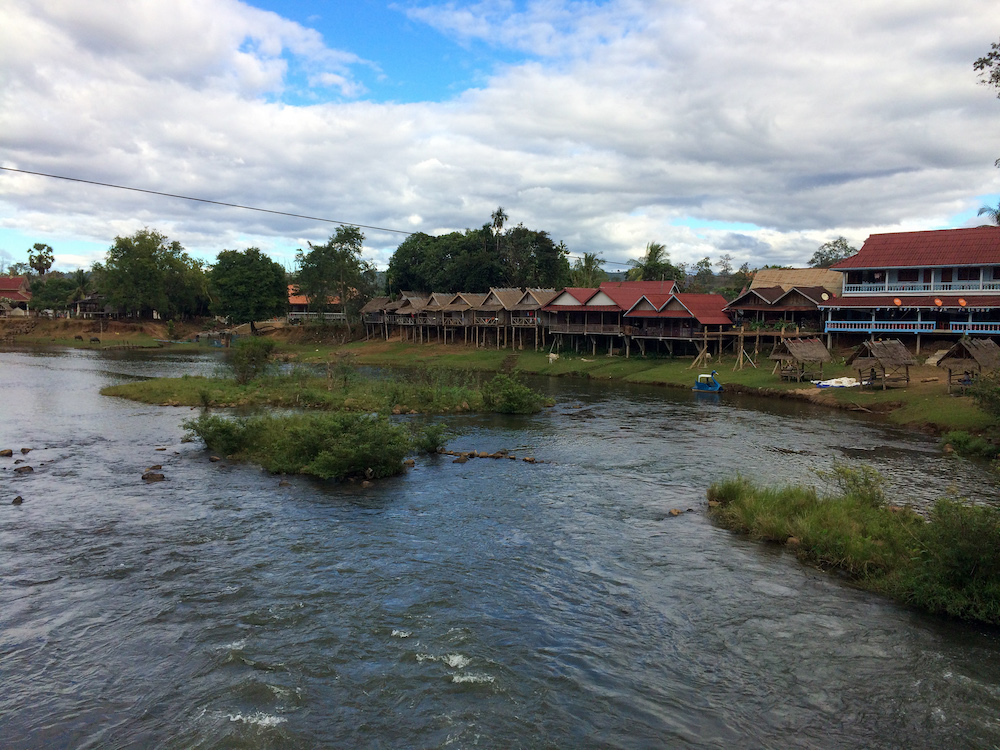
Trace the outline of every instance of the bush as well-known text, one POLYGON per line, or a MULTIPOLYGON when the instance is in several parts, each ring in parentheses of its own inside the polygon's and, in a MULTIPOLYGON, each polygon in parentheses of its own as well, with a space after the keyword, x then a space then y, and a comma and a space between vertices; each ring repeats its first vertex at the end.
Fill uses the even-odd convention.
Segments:
POLYGON ((206 447, 237 459, 257 463, 273 473, 302 473, 325 479, 344 479, 350 477, 380 478, 402 473, 402 460, 412 447, 409 432, 405 426, 393 424, 386 417, 349 413, 322 413, 281 416, 257 416, 244 419, 231 419, 206 415, 185 423, 185 427, 205 442, 206 447))
POLYGON ((414 429, 412 440, 414 450, 425 453, 434 453, 446 443, 449 437, 449 432, 446 426, 442 423, 435 423, 426 425, 418 429, 414 429))
POLYGON ((877 470, 866 464, 858 464, 854 466, 834 460, 830 471, 813 469, 814 473, 821 478, 834 484, 848 498, 853 499, 872 508, 884 507, 887 503, 885 492, 885 479, 877 470))
POLYGON ((917 537, 919 545, 913 567, 900 576, 897 586, 898 594, 908 602, 931 612, 1000 624, 1000 509, 966 504, 953 500, 943 499, 934 503, 929 520, 917 537))
POLYGON ((256 336, 239 340, 233 344, 228 353, 227 363, 232 372, 238 384, 245 384, 267 373, 276 344, 273 340, 256 336))
POLYGON ((965 431, 952 431, 943 435, 941 441, 942 446, 949 445, 960 455, 968 457, 977 457, 991 459, 996 458, 1000 452, 1000 448, 985 438, 972 435, 965 431))
POLYGON ((493 412, 508 414, 525 414, 536 413, 542 409, 543 403, 543 397, 519 381, 513 376, 500 373, 482 386, 482 394, 484 406, 493 412))

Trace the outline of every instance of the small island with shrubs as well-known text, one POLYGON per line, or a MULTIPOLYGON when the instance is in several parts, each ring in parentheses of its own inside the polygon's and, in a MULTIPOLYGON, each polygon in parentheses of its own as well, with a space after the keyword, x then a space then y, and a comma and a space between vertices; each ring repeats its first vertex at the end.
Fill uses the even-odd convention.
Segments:
POLYGON ((101 394, 150 403, 204 408, 202 415, 184 423, 190 439, 201 439, 207 448, 236 460, 258 464, 272 473, 308 475, 323 479, 382 478, 402 473, 407 454, 438 452, 448 434, 444 425, 392 419, 398 415, 485 412, 508 414, 539 413, 549 402, 519 380, 512 367, 487 379, 480 374, 427 368, 361 377, 349 354, 331 357, 324 368, 291 367, 279 372, 273 357, 275 342, 267 338, 251 337, 235 343, 226 357, 231 377, 201 377, 159 378, 106 387, 101 394), (212 408, 236 407, 251 414, 222 415, 209 412, 212 408))

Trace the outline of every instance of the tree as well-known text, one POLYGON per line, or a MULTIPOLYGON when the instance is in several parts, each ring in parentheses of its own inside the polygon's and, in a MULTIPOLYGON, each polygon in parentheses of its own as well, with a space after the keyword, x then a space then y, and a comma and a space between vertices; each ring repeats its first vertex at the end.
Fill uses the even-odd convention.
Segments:
POLYGON ((992 86, 998 90, 997 96, 1000 98, 1000 43, 992 43, 990 52, 978 59, 973 64, 974 70, 980 73, 980 81, 985 85, 992 86))
POLYGON ((476 229, 436 236, 419 233, 410 236, 399 245, 389 262, 386 278, 386 293, 393 294, 405 290, 425 292, 486 292, 492 287, 504 286, 561 288, 570 282, 570 267, 567 248, 563 242, 555 244, 547 232, 530 229, 521 224, 509 229, 502 229, 508 217, 499 207, 492 217, 493 222, 476 229))
POLYGON ((663 280, 677 280, 682 277, 680 270, 670 262, 665 246, 656 242, 649 242, 646 247, 646 252, 642 259, 629 261, 631 268, 628 273, 629 280, 644 280, 648 281, 663 280))
POLYGON ((710 291, 714 285, 715 279, 715 275, 712 269, 712 260, 707 256, 697 262, 694 267, 694 272, 692 276, 688 278, 686 288, 688 292, 702 293, 706 293, 710 291))
POLYGON ((26 276, 31 270, 29 265, 20 261, 19 263, 14 263, 9 266, 8 267, 5 275, 12 277, 26 276))
POLYGON ((209 287, 212 299, 212 309, 215 314, 225 316, 235 324, 250 323, 252 330, 256 321, 287 314, 288 307, 288 287, 284 268, 254 246, 244 251, 224 250, 218 254, 216 262, 208 272, 209 287))
POLYGON ((297 285, 301 292, 307 296, 311 308, 326 310, 333 303, 341 305, 350 332, 350 315, 359 310, 374 292, 376 273, 374 266, 361 258, 365 236, 357 226, 340 226, 324 245, 309 244, 310 250, 307 254, 301 250, 297 251, 296 260, 298 268, 297 285))
POLYGON ((508 214, 504 211, 503 206, 499 206, 491 215, 492 223, 491 229, 497 243, 497 249, 499 252, 500 241, 500 237, 503 231, 504 224, 509 218, 508 214))
POLYGON ((998 203, 998 207, 994 208, 988 205, 985 205, 980 208, 977 215, 987 215, 991 222, 1000 227, 1000 203, 998 203))
POLYGON ((602 267, 605 260, 596 253, 585 253, 582 258, 576 260, 571 271, 571 283, 573 287, 590 288, 596 288, 609 277, 602 267))
POLYGON ((38 310, 63 310, 68 307, 74 286, 72 280, 58 272, 54 272, 46 278, 37 278, 31 282, 32 307, 38 310))
POLYGON ((51 267, 54 261, 54 252, 51 246, 43 243, 35 243, 32 248, 28 252, 28 261, 31 268, 37 272, 39 276, 44 276, 51 267))
MULTIPOLYGON (((1000 98, 1000 43, 992 43, 990 52, 978 59, 973 64, 974 70, 980 73, 980 82, 987 86, 991 86, 997 90, 997 97, 1000 98)), ((995 160, 995 166, 1000 167, 1000 159, 995 160)))
POLYGON ((207 279, 200 263, 190 258, 177 241, 168 243, 166 236, 147 228, 127 237, 116 237, 103 264, 95 264, 92 273, 100 291, 105 295, 110 305, 140 317, 151 317, 154 310, 163 317, 196 315, 208 308, 207 279))
POLYGON ((70 297, 70 302, 76 302, 84 299, 91 293, 91 284, 90 275, 84 269, 77 269, 69 277, 74 287, 70 297))
POLYGON ((857 254, 858 250, 848 244, 847 240, 842 236, 838 236, 835 240, 822 244, 810 259, 808 265, 815 268, 828 268, 837 262, 857 254))

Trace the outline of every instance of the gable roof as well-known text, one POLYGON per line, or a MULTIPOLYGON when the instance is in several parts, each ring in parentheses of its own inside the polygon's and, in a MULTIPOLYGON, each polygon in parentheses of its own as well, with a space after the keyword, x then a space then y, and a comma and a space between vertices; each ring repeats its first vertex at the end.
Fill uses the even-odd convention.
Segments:
POLYGON ((361 309, 360 313, 364 314, 382 311, 383 309, 390 301, 389 297, 385 296, 377 296, 368 301, 361 309))
POLYGON ((854 364, 855 368, 866 369, 876 363, 884 369, 908 365, 914 365, 918 362, 898 339, 889 339, 876 341, 865 341, 846 359, 845 364, 849 365, 854 364))
POLYGON ((946 267, 966 265, 1000 265, 1000 226, 983 227, 870 235, 857 254, 831 266, 833 270, 901 268, 946 267))
POLYGON ((969 367, 969 361, 974 361, 980 370, 993 370, 1000 369, 1000 347, 990 338, 985 339, 964 337, 954 344, 939 360, 938 366, 949 369, 960 369, 969 367))
POLYGON ((794 287, 821 287, 832 295, 840 295, 843 285, 843 276, 840 272, 822 268, 788 269, 767 268, 756 271, 750 286, 750 290, 777 286, 786 291, 794 287))
POLYGON ((783 360, 792 360, 798 362, 827 362, 832 361, 832 356, 829 351, 819 338, 786 339, 781 340, 774 348, 768 359, 783 360))
POLYGON ((676 291, 676 285, 674 281, 605 281, 600 284, 599 289, 622 310, 628 310, 644 295, 669 295, 676 291))

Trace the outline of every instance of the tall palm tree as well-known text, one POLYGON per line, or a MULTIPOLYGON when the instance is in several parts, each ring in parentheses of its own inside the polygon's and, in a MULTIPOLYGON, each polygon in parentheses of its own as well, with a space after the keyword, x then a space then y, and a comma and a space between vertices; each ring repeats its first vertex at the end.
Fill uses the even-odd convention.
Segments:
POLYGON ((992 222, 998 226, 1000 226, 1000 204, 999 202, 996 208, 986 205, 982 206, 979 210, 977 215, 987 215, 992 222))
POLYGON ((630 260, 629 263, 632 267, 627 274, 630 280, 643 280, 647 281, 668 280, 678 280, 680 271, 670 262, 666 248, 663 244, 655 242, 649 242, 646 247, 646 252, 641 260, 630 260))
POLYGON ((91 289, 90 284, 90 276, 84 269, 77 269, 69 277, 73 285, 73 289, 69 301, 76 302, 85 299, 89 294, 91 289))
POLYGON ((607 275, 601 267, 605 260, 596 253, 585 253, 583 258, 576 260, 571 271, 571 284, 576 287, 585 288, 594 288, 607 279, 607 275))

